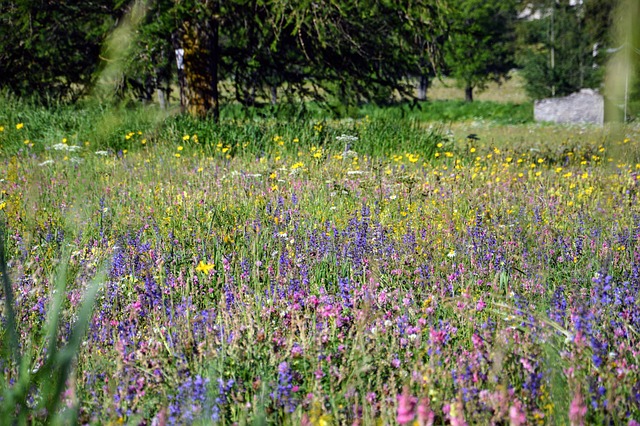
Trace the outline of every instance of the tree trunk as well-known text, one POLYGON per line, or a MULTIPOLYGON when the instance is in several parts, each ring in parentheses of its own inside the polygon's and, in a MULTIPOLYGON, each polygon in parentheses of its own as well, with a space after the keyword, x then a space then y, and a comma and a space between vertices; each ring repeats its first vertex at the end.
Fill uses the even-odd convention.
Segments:
POLYGON ((204 117, 211 113, 215 122, 219 120, 218 66, 219 60, 219 49, 218 44, 219 28, 218 3, 214 2, 211 19, 206 22, 184 22, 184 31, 182 39, 184 51, 184 71, 186 84, 187 111, 197 117, 204 117))
POLYGON ((473 102, 473 87, 471 86, 466 86, 465 89, 465 101, 469 102, 473 102))
POLYGON ((429 79, 427 75, 421 75, 419 79, 418 92, 417 98, 421 101, 426 101, 427 99, 427 91, 429 84, 429 79))

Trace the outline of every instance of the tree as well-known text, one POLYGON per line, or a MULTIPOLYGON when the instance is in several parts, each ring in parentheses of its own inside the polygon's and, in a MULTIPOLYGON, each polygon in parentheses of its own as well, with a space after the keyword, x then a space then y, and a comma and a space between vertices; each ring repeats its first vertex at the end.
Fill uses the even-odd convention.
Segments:
POLYGON ((537 12, 536 19, 523 19, 518 29, 521 48, 517 55, 517 61, 522 68, 522 74, 526 82, 525 87, 530 96, 536 99, 570 94, 584 87, 597 88, 601 85, 603 74, 603 66, 607 59, 606 50, 610 45, 609 31, 612 20, 614 6, 617 0, 585 0, 581 2, 573 2, 569 0, 541 0, 530 4, 531 11, 537 12))
POLYGON ((514 25, 517 17, 516 0, 497 0, 489 2, 481 0, 451 0, 450 5, 452 12, 450 16, 450 33, 445 45, 445 61, 450 73, 465 90, 465 97, 467 101, 473 101, 473 89, 484 89, 489 81, 500 81, 505 78, 514 65, 515 39, 514 25))
POLYGON ((299 47, 310 65, 311 72, 310 79, 316 86, 333 95, 344 104, 367 102, 386 103, 394 96, 413 96, 413 87, 407 79, 408 76, 421 74, 427 61, 434 69, 441 66, 441 45, 446 31, 445 10, 439 2, 429 1, 388 1, 368 0, 357 2, 316 1, 307 7, 291 7, 285 10, 285 16, 289 16, 293 24, 293 33, 297 34, 299 47))
POLYGON ((95 78, 94 71, 98 68, 101 46, 107 35, 114 26, 116 19, 120 12, 113 1, 62 2, 53 0, 16 0, 0 2, 0 27, 2 31, 0 44, 0 87, 20 96, 34 97, 42 101, 75 101, 92 87, 95 78))
POLYGON ((173 0, 156 0, 152 2, 148 2, 148 6, 144 12, 144 17, 136 28, 135 39, 130 53, 125 59, 125 64, 122 69, 123 75, 123 92, 129 91, 133 92, 136 98, 146 102, 152 101, 153 93, 155 89, 161 108, 166 108, 170 97, 175 59, 175 50, 178 46, 177 41, 178 20, 175 12, 173 0))
POLYGON ((328 94, 344 104, 363 102, 388 102, 395 93, 404 95, 413 92, 405 78, 410 75, 415 75, 424 68, 424 57, 434 68, 439 65, 438 41, 443 39, 444 25, 441 8, 436 1, 397 1, 367 0, 358 2, 322 0, 311 3, 282 1, 269 2, 244 0, 221 2, 210 0, 181 0, 176 3, 181 6, 185 21, 182 29, 188 87, 191 91, 189 104, 192 113, 203 116, 212 110, 215 119, 219 98, 217 86, 222 76, 234 79, 236 99, 244 104, 255 103, 255 92, 285 84, 291 89, 325 101, 328 94), (416 35, 420 35, 421 43, 416 42, 416 35))

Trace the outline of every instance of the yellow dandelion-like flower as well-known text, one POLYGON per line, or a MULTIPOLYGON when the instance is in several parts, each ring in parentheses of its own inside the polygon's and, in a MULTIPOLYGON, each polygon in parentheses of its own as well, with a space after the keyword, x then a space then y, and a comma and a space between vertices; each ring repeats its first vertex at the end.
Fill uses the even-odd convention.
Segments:
POLYGON ((186 141, 190 139, 190 135, 184 135, 182 138, 183 141, 186 141))
POLYGON ((16 129, 19 130, 23 128, 24 126, 24 124, 23 123, 20 123, 16 124, 16 129))
POLYGON ((206 274, 210 272, 214 267, 214 264, 205 263, 201 259, 198 264, 195 269, 196 269, 197 272, 202 272, 206 274))

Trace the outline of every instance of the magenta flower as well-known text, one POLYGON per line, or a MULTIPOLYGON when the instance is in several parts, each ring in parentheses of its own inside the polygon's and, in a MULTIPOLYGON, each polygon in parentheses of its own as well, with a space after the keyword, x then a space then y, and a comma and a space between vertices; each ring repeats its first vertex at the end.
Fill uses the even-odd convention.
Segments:
POLYGON ((522 407, 522 403, 516 399, 509 409, 509 416, 510 426, 521 426, 526 424, 526 415, 522 407))
POLYGON ((415 397, 411 397, 408 386, 404 386, 402 394, 398 398, 398 409, 397 422, 402 425, 408 424, 414 419, 415 397))
POLYGON ((585 418, 587 411, 587 407, 579 390, 575 395, 571 403, 569 413, 569 417, 571 426, 584 426, 585 422, 585 418))
POLYGON ((429 402, 427 398, 423 398, 417 408, 417 418, 419 426, 433 426, 435 419, 435 413, 431 408, 429 402))

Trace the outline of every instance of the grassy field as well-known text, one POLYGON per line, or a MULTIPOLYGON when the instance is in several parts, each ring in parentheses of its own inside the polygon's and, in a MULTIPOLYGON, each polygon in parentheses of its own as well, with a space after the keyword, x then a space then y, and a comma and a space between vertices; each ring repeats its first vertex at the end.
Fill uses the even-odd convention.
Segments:
MULTIPOLYGON (((503 103, 522 104, 531 102, 524 89, 524 79, 516 72, 511 72, 507 80, 500 83, 490 82, 485 90, 474 90, 474 99, 481 101, 485 101, 503 103)), ((427 93, 428 98, 432 100, 464 100, 464 89, 457 86, 454 79, 443 77, 444 78, 434 80, 427 93)))
POLYGON ((337 120, 317 116, 298 120, 228 117, 220 126, 148 110, 73 109, 43 110, 5 101, 0 117, 0 216, 6 224, 4 288, 0 416, 25 424, 49 422, 103 424, 415 424, 614 424, 637 425, 640 420, 640 214, 640 136, 636 127, 561 127, 506 120, 479 107, 463 121, 428 121, 418 112, 364 110, 361 118, 337 120))

